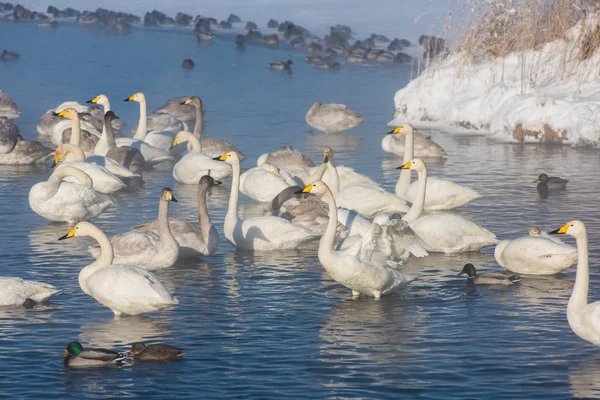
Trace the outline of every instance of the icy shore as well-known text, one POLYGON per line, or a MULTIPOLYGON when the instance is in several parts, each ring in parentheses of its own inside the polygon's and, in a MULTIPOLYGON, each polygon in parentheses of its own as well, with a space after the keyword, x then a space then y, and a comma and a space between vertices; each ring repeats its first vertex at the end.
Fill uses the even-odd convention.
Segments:
POLYGON ((396 111, 394 118, 388 125, 396 125, 407 121, 419 127, 442 127, 446 130, 457 130, 488 135, 496 140, 518 142, 559 143, 598 148, 600 136, 600 51, 585 52, 581 46, 587 36, 597 35, 600 30, 600 16, 591 14, 570 30, 566 38, 548 43, 537 50, 519 53, 512 53, 503 58, 486 58, 472 61, 465 52, 456 52, 428 66, 419 77, 397 92, 394 99, 396 111))

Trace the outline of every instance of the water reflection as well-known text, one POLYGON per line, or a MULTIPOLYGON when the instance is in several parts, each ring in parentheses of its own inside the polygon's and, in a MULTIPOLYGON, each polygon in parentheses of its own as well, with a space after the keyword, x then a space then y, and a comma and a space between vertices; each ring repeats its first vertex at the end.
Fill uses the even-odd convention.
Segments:
POLYGON ((570 393, 575 398, 600 398, 600 359, 596 358, 595 359, 584 361, 576 365, 569 367, 569 383, 571 388, 570 393))
POLYGON ((337 133, 333 134, 317 134, 309 135, 307 139, 307 146, 310 151, 317 152, 321 152, 324 147, 330 147, 335 151, 348 151, 357 149, 362 142, 362 138, 341 133, 337 133))
POLYGON ((172 332, 171 322, 167 316, 161 314, 160 320, 145 316, 125 316, 118 319, 113 319, 98 323, 84 324, 80 327, 79 341, 89 347, 111 348, 127 346, 134 342, 141 341, 154 341, 163 340, 169 336, 172 332))

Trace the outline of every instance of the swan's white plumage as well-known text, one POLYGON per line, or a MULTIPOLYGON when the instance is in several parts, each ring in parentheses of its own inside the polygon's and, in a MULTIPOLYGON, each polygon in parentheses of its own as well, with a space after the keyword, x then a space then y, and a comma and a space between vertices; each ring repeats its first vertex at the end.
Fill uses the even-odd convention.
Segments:
POLYGON ((497 262, 502 267, 518 274, 549 275, 558 273, 574 265, 577 261, 577 248, 563 243, 558 243, 549 239, 539 236, 527 236, 511 240, 504 240, 497 244, 494 253, 497 262))
POLYGON ((57 288, 52 285, 38 281, 24 280, 20 278, 10 277, 0 277, 0 306, 19 306, 24 304, 25 300, 30 299, 36 302, 40 302, 48 300, 52 296, 60 292, 57 288))
MULTIPOLYGON (((425 210, 435 211, 450 210, 470 203, 484 196, 468 187, 460 185, 448 180, 428 177, 427 182, 427 189, 424 206, 425 210)), ((418 189, 418 182, 411 183, 406 192, 404 198, 412 203, 416 200, 418 189)))
POLYGON ((240 191, 250 198, 260 202, 271 202, 275 196, 288 187, 293 186, 297 184, 290 175, 285 173, 285 171, 279 171, 274 165, 265 162, 258 167, 252 168, 241 174, 240 179, 240 191))
POLYGON ((336 203, 341 207, 352 209, 368 217, 373 217, 377 214, 384 212, 392 213, 405 213, 410 209, 406 201, 380 187, 362 183, 349 185, 342 189, 336 195, 336 203))

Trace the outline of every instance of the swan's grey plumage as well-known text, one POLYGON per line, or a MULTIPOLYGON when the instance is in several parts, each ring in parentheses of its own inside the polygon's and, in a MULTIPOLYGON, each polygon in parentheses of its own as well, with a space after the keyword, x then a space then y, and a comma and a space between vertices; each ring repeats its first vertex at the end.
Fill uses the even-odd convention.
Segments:
POLYGON ((314 128, 325 133, 334 133, 343 131, 354 128, 363 122, 364 118, 342 104, 323 104, 317 101, 310 108, 306 115, 306 120, 309 125, 314 128))
POLYGON ((106 156, 127 168, 134 173, 139 173, 145 167, 145 159, 139 149, 129 146, 117 146, 113 133, 111 123, 115 116, 112 111, 108 111, 104 116, 105 126, 104 130, 108 149, 106 156))
POLYGON ((21 112, 19 111, 16 103, 10 96, 0 89, 0 117, 3 116, 9 119, 16 119, 21 116, 21 112))
POLYGON ((261 166, 263 163, 267 162, 275 166, 280 169, 284 169, 291 172, 304 171, 316 166, 307 154, 296 150, 292 146, 286 145, 269 153, 262 154, 257 161, 257 166, 261 166))

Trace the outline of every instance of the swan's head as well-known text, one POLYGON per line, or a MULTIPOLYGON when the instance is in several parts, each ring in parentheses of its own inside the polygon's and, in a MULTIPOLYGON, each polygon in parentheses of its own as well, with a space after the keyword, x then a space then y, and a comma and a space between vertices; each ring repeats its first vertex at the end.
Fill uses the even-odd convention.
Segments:
POLYGON ((197 96, 192 96, 180 104, 183 105, 192 105, 197 106, 202 105, 202 103, 201 99, 197 96))
POLYGON ((265 162, 260 165, 260 168, 266 171, 270 172, 274 174, 279 174, 279 169, 274 165, 268 162, 265 162))
POLYGON ((461 272, 456 275, 467 274, 468 279, 473 279, 477 276, 476 269, 473 264, 469 263, 465 264, 461 272))
POLYGON ((426 171, 426 165, 422 159, 418 158, 414 158, 414 159, 406 163, 401 166, 396 168, 397 169, 408 169, 413 170, 419 172, 426 171))
POLYGON ((333 151, 331 148, 327 147, 324 150, 324 161, 322 162, 326 163, 333 159, 333 151))
POLYGON ((531 236, 539 236, 541 235, 541 231, 540 231, 539 227, 535 226, 531 228, 530 227, 529 234, 531 236))
POLYGON ((161 190, 160 199, 162 201, 167 201, 178 202, 174 196, 172 190, 169 188, 164 188, 161 190))
POLYGON ((111 121, 112 121, 117 118, 113 111, 109 111, 104 114, 104 120, 107 125, 110 125, 111 121))
POLYGON ((56 116, 63 117, 68 119, 73 120, 78 118, 78 112, 73 108, 67 108, 57 113, 55 113, 56 116))
POLYGON ((330 192, 330 190, 326 184, 322 181, 318 180, 304 187, 302 190, 295 192, 295 194, 309 193, 318 194, 325 194, 329 192, 330 192))
POLYGON ((407 123, 403 123, 387 133, 388 134, 405 134, 405 135, 413 132, 413 128, 411 124, 407 123))
POLYGON ((126 101, 134 101, 140 103, 146 101, 145 96, 142 92, 138 92, 123 100, 126 101))
POLYGON ((65 155, 69 153, 69 149, 61 145, 62 146, 57 147, 55 151, 55 154, 52 166, 50 167, 54 168, 60 161, 65 155))
POLYGON ((178 144, 183 143, 188 141, 190 135, 193 136, 190 132, 186 131, 179 131, 176 135, 175 137, 171 148, 173 148, 178 145, 178 144))
POLYGON ((236 151, 231 151, 219 156, 212 159, 216 160, 223 161, 233 165, 234 163, 238 165, 240 161, 239 156, 236 151))
POLYGON ((199 185, 204 186, 208 186, 208 187, 222 184, 222 182, 216 180, 212 177, 209 175, 206 175, 202 176, 199 182, 199 185))
POLYGON ((84 221, 80 221, 66 234, 57 240, 63 240, 71 238, 77 236, 90 236, 91 231, 95 228, 91 223, 84 221))
POLYGON ((105 105, 109 104, 109 100, 107 96, 103 94, 101 94, 88 101, 85 103, 98 104, 103 106, 107 106, 105 105))
POLYGON ((553 234, 566 234, 572 236, 576 238, 580 238, 587 237, 587 232, 584 223, 578 220, 572 220, 567 223, 559 228, 548 233, 553 234))
POLYGON ((60 354, 60 356, 75 355, 76 355, 80 354, 83 350, 83 346, 78 342, 73 341, 75 342, 70 342, 67 346, 65 351, 64 352, 60 354))
POLYGON ((142 342, 135 342, 137 343, 133 343, 131 349, 128 353, 130 355, 134 355, 138 354, 142 352, 146 349, 147 346, 142 342))
POLYGON ((547 182, 549 178, 547 174, 540 174, 536 179, 534 182, 540 182, 545 183, 547 182))

